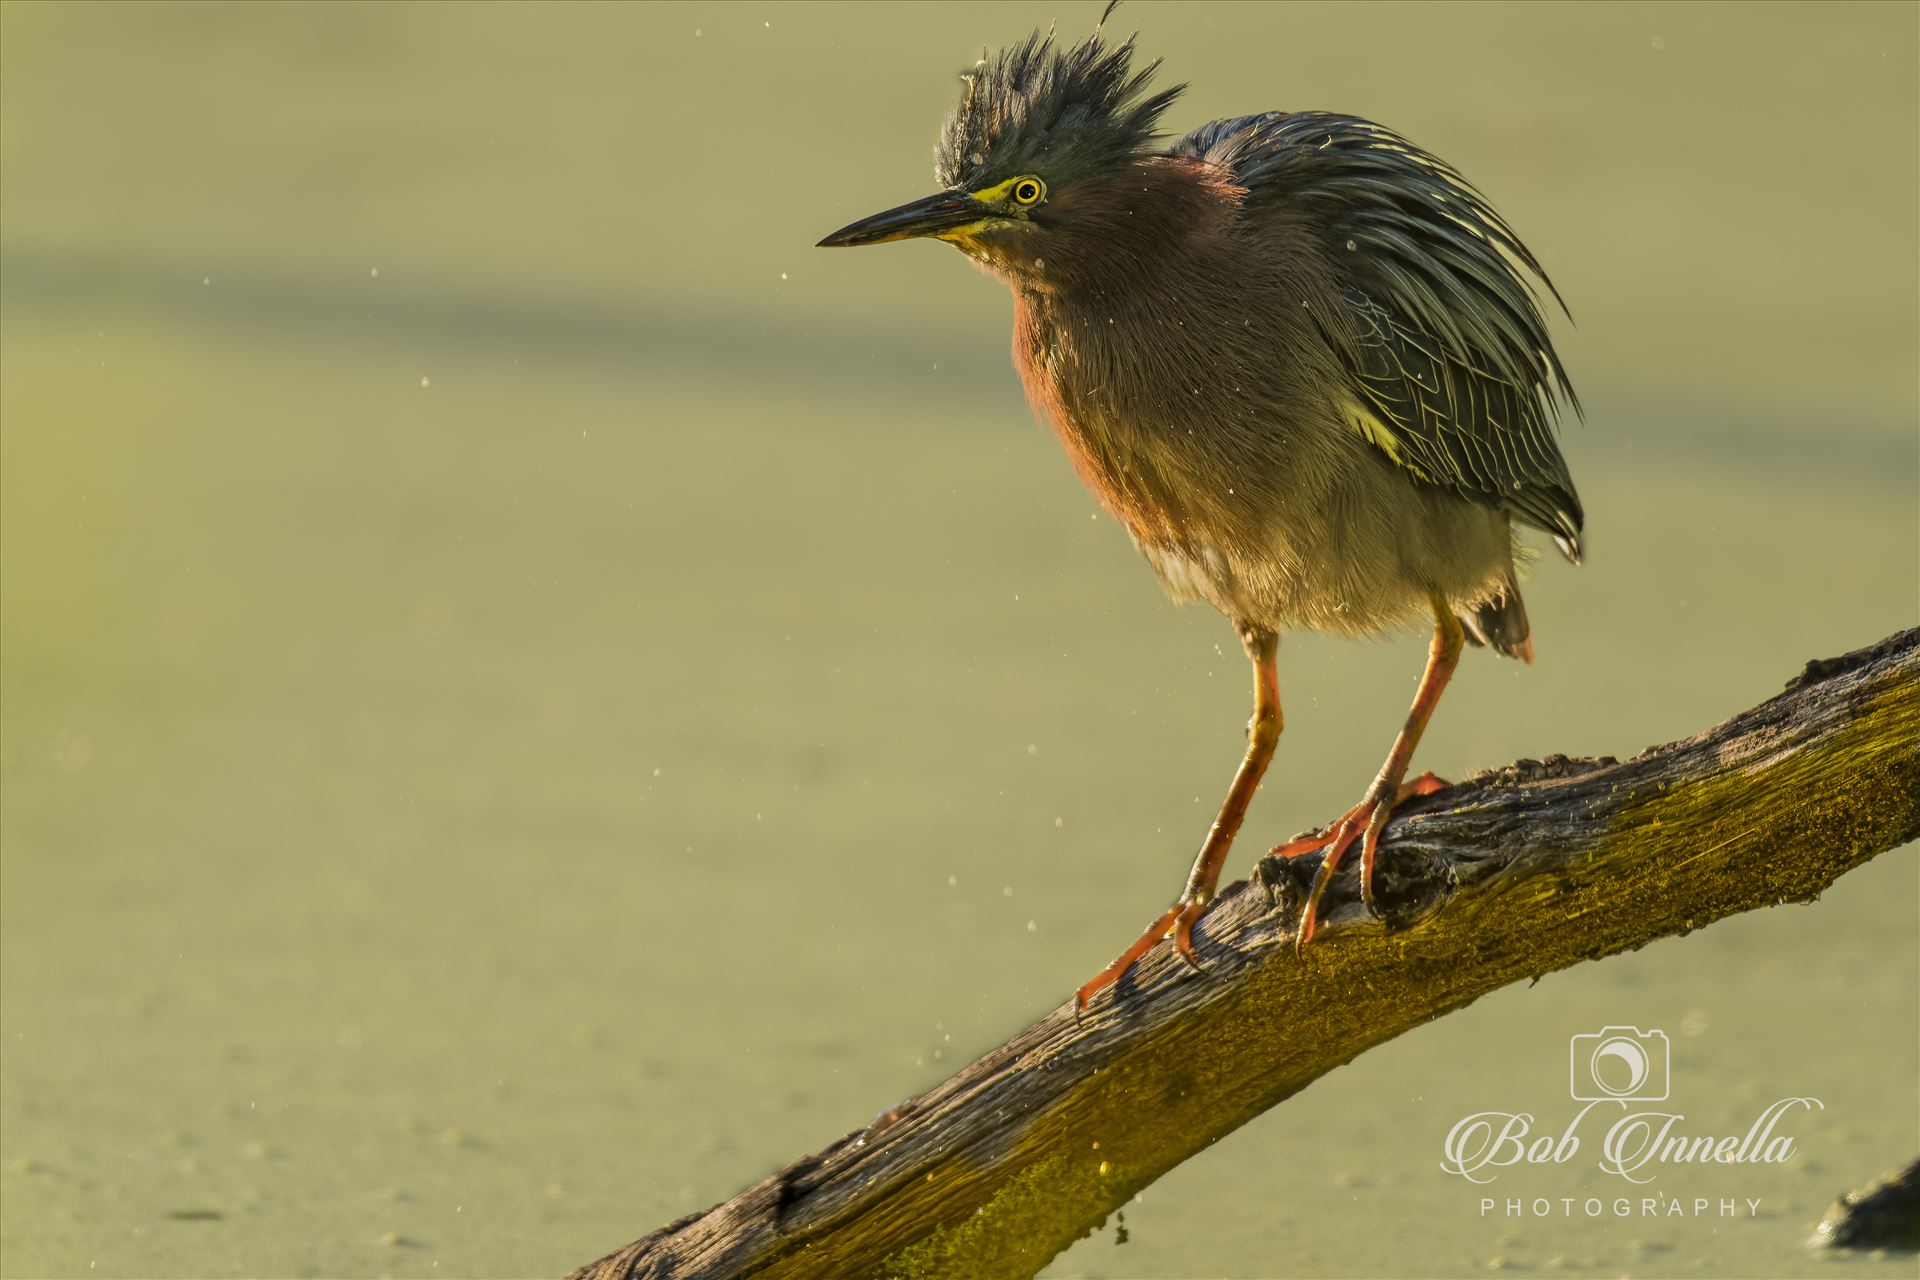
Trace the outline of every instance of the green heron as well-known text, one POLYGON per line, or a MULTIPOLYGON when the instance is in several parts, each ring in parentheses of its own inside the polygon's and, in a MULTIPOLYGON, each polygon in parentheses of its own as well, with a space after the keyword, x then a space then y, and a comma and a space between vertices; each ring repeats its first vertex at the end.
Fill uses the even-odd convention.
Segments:
POLYGON ((1133 40, 1105 44, 1100 28, 1070 48, 1039 33, 973 68, 936 149, 938 193, 846 226, 820 243, 848 247, 925 236, 949 242, 1010 285, 1015 301, 1013 358, 1030 399, 1095 497, 1117 517, 1174 599, 1207 601, 1231 620, 1254 667, 1254 707, 1245 755, 1177 901, 1075 996, 1080 1007, 1166 937, 1193 964, 1192 929, 1214 896, 1224 862, 1282 731, 1275 658, 1279 634, 1299 628, 1363 636, 1431 614, 1430 652, 1408 716, 1363 799, 1325 829, 1274 850, 1288 857, 1323 849, 1295 936, 1301 948, 1312 938, 1330 877, 1358 842, 1362 899, 1370 910, 1379 834, 1400 801, 1447 785, 1429 774, 1407 783, 1410 759, 1467 642, 1532 662, 1530 626, 1515 578, 1516 524, 1545 530, 1577 564, 1584 513, 1553 432, 1562 405, 1579 406, 1551 340, 1532 280, 1560 301, 1543 269, 1500 214, 1452 167, 1375 122, 1327 112, 1271 112, 1211 122, 1165 147, 1155 127, 1185 86, 1149 90, 1158 62, 1133 70, 1133 40))

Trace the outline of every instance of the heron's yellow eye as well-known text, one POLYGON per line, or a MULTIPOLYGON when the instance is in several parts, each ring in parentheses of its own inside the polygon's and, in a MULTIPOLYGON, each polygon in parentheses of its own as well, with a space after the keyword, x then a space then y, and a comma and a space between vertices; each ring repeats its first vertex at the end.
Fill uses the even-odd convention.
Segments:
POLYGON ((1016 204, 1027 207, 1035 205, 1045 196, 1045 185, 1037 178, 1027 177, 1018 180, 1011 186, 1011 196, 1016 204))

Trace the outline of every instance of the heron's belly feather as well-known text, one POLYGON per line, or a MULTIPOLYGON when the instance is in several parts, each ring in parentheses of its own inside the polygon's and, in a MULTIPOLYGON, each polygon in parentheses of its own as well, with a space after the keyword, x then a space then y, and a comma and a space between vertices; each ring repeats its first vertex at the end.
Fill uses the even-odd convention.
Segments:
POLYGON ((1497 596, 1508 580, 1512 543, 1507 517, 1416 479, 1369 437, 1353 406, 1317 403, 1307 396, 1280 394, 1235 369, 1235 351, 1214 346, 1215 369, 1175 358, 1161 372, 1173 389, 1142 395, 1142 372, 1117 372, 1097 334, 1062 332, 1023 315, 1015 334, 1016 362, 1038 415, 1052 428, 1086 487, 1120 520, 1173 599, 1209 603, 1233 619, 1282 631, 1302 628, 1363 635, 1427 617, 1434 590, 1464 609, 1497 596))

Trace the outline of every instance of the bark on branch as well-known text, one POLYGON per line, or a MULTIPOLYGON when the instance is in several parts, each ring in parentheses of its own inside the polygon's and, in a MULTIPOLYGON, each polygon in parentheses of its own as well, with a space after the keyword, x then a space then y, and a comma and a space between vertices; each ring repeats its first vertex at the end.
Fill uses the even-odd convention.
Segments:
POLYGON ((1167 1170, 1361 1052, 1505 985, 1701 927, 1736 912, 1814 899, 1841 874, 1920 835, 1920 630, 1908 630, 1843 658, 1811 664, 1782 694, 1694 738, 1650 749, 1631 759, 1525 761, 1472 779, 1411 806, 1387 828, 1376 882, 1385 924, 1363 913, 1352 868, 1342 868, 1329 893, 1324 937, 1296 956, 1292 935, 1316 859, 1262 860, 1253 879, 1227 888, 1195 934, 1208 974, 1194 975, 1163 945, 1077 1020, 1070 1002, 909 1104, 705 1212, 680 1220, 574 1273, 576 1278, 679 1277, 1029 1276, 1167 1170))

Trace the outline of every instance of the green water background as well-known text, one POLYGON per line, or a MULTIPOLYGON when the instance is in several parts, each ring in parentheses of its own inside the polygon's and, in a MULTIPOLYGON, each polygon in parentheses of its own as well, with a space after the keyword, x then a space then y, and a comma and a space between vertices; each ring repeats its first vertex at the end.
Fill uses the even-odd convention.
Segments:
MULTIPOLYGON (((1170 899, 1240 751, 1247 673, 1220 618, 1171 606, 1029 416, 1008 363, 1005 290, 934 243, 828 254, 810 246, 842 222, 931 189, 930 146, 962 66, 1041 22, 1084 31, 1097 7, 7 6, 0 17, 0 1270, 7 1275, 530 1275, 563 1272, 854 1130, 1058 1004, 1170 899)), ((1920 435, 1916 429, 1916 11, 1913 6, 1271 8, 1136 4, 1117 19, 1193 87, 1169 125, 1282 106, 1374 116, 1459 164, 1537 249, 1580 322, 1557 330, 1589 414, 1565 445, 1591 516, 1588 565, 1542 560, 1528 589, 1540 664, 1469 657, 1420 754, 1445 775, 1553 752, 1622 754, 1700 729, 1776 691, 1804 660, 1867 644, 1920 615, 1920 435)), ((1510 991, 1374 1051, 1170 1174, 1047 1275, 1912 1275, 1912 1259, 1820 1264, 1800 1244, 1829 1201, 1920 1146, 1920 878, 1910 849, 1850 874, 1817 905, 1766 912, 1510 991), (1474 1188, 1438 1168, 1447 1128, 1483 1108, 1568 1116, 1568 1038, 1617 1023, 1669 1034, 1675 1105, 1694 1132, 1739 1132, 1777 1096, 1820 1097, 1784 1166, 1666 1170, 1641 1192, 1579 1160, 1474 1188), (1759 1197, 1757 1218, 1507 1218, 1478 1199, 1616 1195, 1759 1197)), ((1399 723, 1421 661, 1417 636, 1364 645, 1293 636, 1280 653, 1288 733, 1250 822, 1250 847, 1322 821, 1359 795, 1399 723)))

